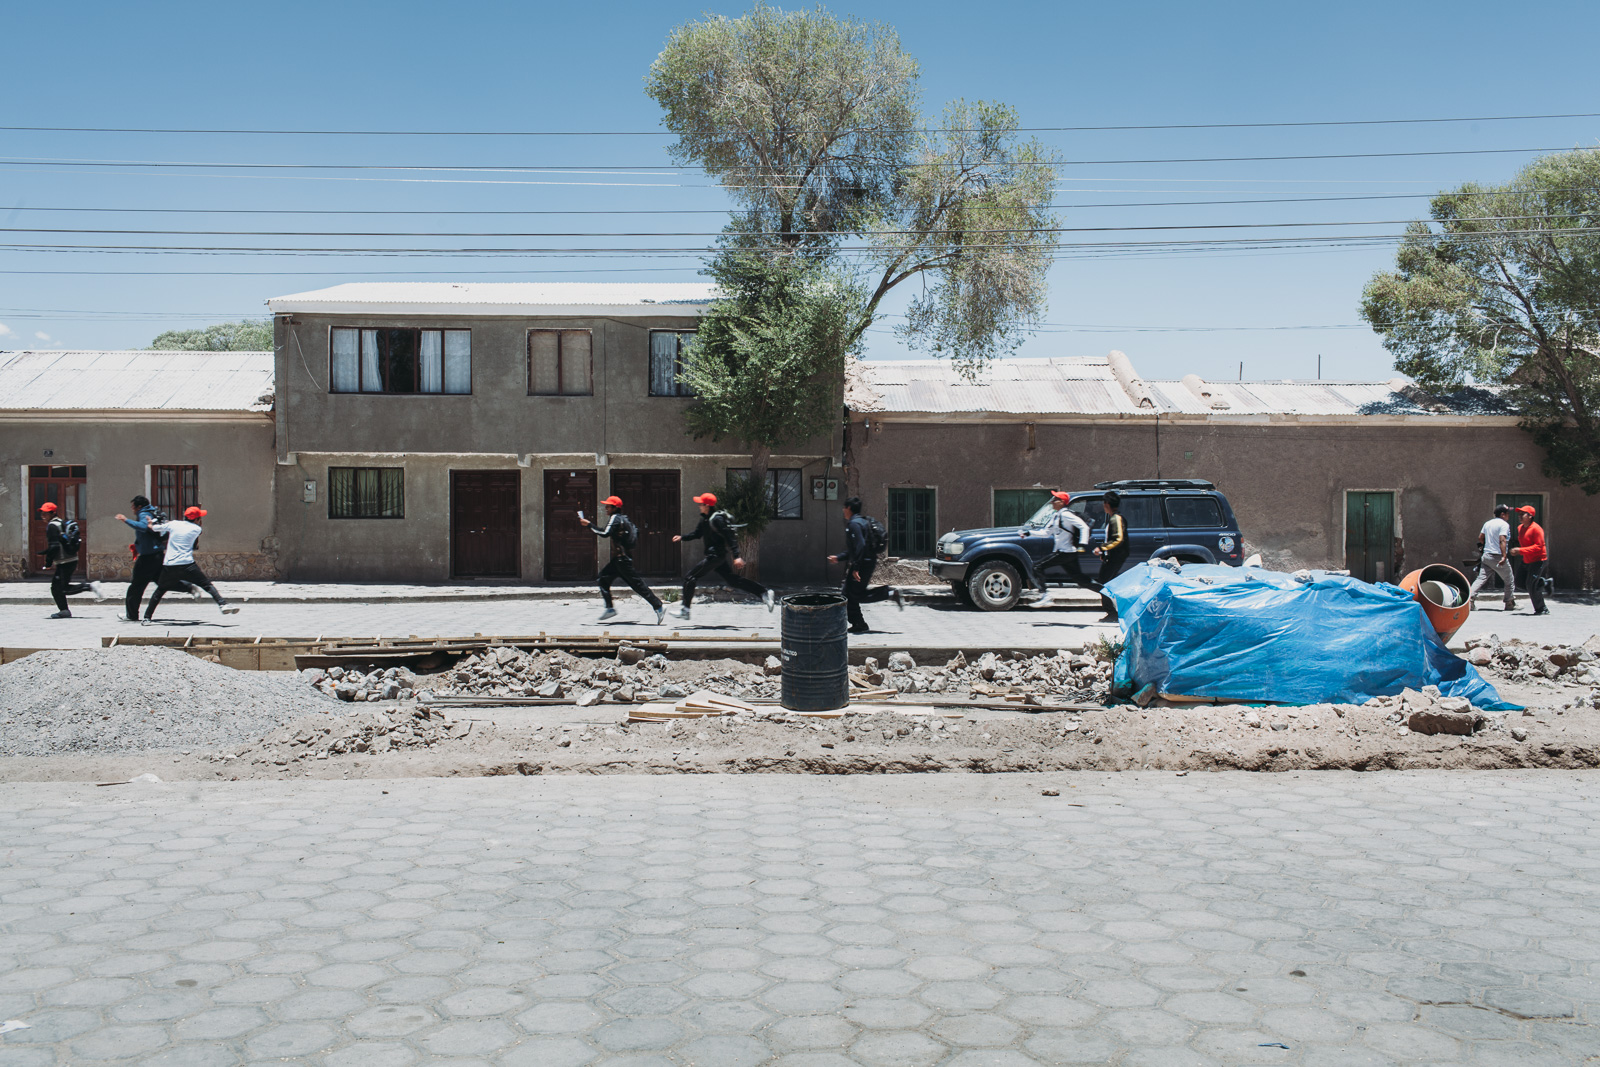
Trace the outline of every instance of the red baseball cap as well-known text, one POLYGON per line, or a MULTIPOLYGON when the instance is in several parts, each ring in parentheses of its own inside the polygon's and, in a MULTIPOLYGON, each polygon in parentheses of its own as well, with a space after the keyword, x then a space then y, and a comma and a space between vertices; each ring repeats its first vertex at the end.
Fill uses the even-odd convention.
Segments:
POLYGON ((607 497, 602 502, 604 505, 614 507, 623 507, 623 501, 618 497, 613 495, 607 497))
POLYGON ((1536 515, 1536 509, 1531 506, 1522 506, 1516 509, 1520 512, 1531 516, 1536 515))
POLYGON ((184 514, 185 520, 192 520, 206 515, 207 511, 195 506, 191 506, 185 510, 184 514))
POLYGON ((716 505, 718 501, 716 496, 711 493, 704 493, 693 498, 693 502, 699 505, 716 505))
POLYGON ((57 505, 52 502, 46 502, 41 504, 38 510, 45 512, 53 512, 57 510, 57 505))
POLYGON ((1051 496, 1062 501, 1064 503, 1070 502, 1071 496, 1069 493, 1060 491, 1052 491, 1051 496))

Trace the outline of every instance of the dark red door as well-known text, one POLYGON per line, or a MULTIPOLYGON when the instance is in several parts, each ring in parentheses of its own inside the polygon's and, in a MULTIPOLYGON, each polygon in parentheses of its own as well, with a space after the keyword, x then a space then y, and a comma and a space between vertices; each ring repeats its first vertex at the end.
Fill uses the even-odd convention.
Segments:
POLYGON ((518 471, 469 470, 451 472, 452 543, 452 576, 466 578, 516 578, 520 572, 520 480, 518 471))
POLYGON ((611 476, 611 491, 624 501, 624 509, 639 529, 639 542, 633 553, 636 568, 641 575, 653 577, 677 577, 681 571, 682 548, 670 539, 681 532, 680 472, 675 471, 614 471, 611 476))
POLYGON ((89 526, 86 516, 86 467, 82 465, 29 465, 29 553, 26 565, 27 573, 35 575, 53 575, 54 567, 45 565, 46 527, 48 519, 37 509, 45 502, 56 503, 60 517, 79 521, 82 539, 77 570, 79 579, 88 573, 89 526))
POLYGON ((545 475, 545 577, 552 581, 579 581, 593 579, 598 572, 596 537, 578 522, 578 511, 593 522, 596 515, 597 481, 596 471, 546 470, 545 475))

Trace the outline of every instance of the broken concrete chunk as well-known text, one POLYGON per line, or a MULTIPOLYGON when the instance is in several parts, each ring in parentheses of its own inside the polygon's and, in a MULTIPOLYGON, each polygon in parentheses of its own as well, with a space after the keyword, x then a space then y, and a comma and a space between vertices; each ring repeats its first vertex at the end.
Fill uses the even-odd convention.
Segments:
POLYGON ((559 682, 551 681, 538 688, 537 693, 539 697, 548 699, 561 697, 565 694, 562 686, 559 682))
POLYGON ((913 658, 908 652, 900 651, 891 654, 888 661, 889 670, 898 672, 914 670, 917 666, 913 658))
POLYGON ((1477 667, 1486 667, 1492 662, 1493 655, 1490 649, 1481 645, 1470 650, 1467 657, 1468 662, 1477 667))
POLYGON ((1514 740, 1519 742, 1526 741, 1528 737, 1528 732, 1525 728, 1519 727, 1512 727, 1510 732, 1514 740))
POLYGON ((629 645, 622 645, 617 652, 617 661, 625 665, 635 665, 645 658, 647 650, 629 645))
POLYGON ((958 650, 954 657, 949 660, 946 665, 946 669, 952 671, 965 669, 968 662, 963 652, 958 650))
POLYGON ((1470 736, 1474 731, 1477 717, 1471 712, 1436 710, 1420 710, 1412 713, 1408 721, 1411 732, 1429 735, 1444 734, 1470 736))
POLYGON ((763 673, 767 676, 776 676, 781 674, 782 670, 782 664, 776 655, 768 655, 765 659, 763 666, 763 673))
POLYGON ((588 707, 600 703, 604 696, 604 692, 600 690, 589 689, 579 695, 575 702, 578 707, 588 707))

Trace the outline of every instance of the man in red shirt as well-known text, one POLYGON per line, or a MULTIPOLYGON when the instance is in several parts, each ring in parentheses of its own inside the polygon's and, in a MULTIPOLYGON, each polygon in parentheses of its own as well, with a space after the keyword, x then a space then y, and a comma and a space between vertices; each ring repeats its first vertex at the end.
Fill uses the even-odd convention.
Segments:
POLYGON ((1526 567, 1528 594, 1532 603, 1534 616, 1548 614, 1543 595, 1544 580, 1543 576, 1548 556, 1544 531, 1534 519, 1536 510, 1530 506, 1524 506, 1517 509, 1519 513, 1519 545, 1510 550, 1511 554, 1520 556, 1526 567))

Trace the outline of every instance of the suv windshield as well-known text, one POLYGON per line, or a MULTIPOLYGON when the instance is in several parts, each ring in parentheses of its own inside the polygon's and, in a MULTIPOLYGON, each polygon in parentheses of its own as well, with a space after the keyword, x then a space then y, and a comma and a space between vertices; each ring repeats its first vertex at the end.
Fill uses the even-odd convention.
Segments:
POLYGON ((1042 528, 1049 519, 1054 510, 1052 502, 1047 502, 1041 506, 1025 524, 1026 528, 1033 529, 1042 528))

